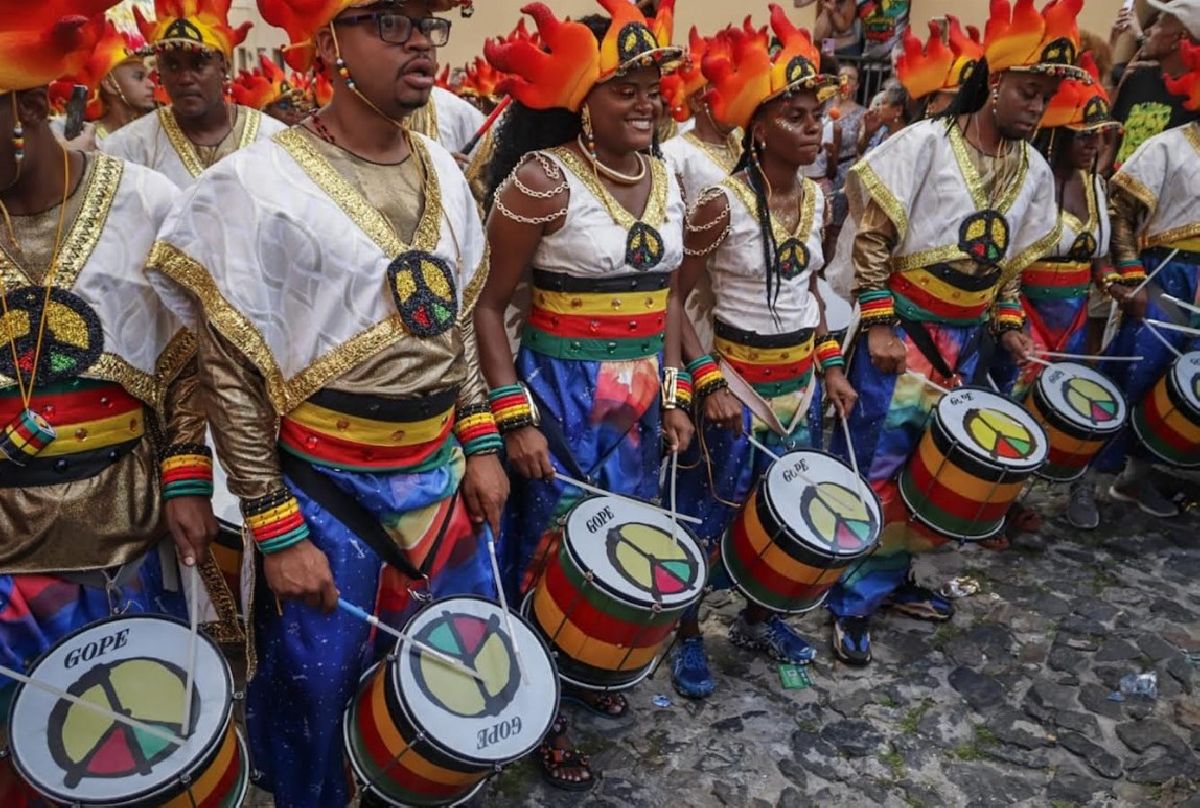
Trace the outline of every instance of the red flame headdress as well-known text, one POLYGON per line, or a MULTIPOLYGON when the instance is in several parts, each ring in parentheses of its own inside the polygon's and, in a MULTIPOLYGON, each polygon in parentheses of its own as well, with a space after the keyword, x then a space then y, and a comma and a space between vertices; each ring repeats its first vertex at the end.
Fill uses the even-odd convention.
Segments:
POLYGON ((228 15, 232 0, 155 0, 155 18, 147 21, 139 8, 134 7, 134 17, 143 36, 157 50, 181 49, 204 50, 218 52, 230 59, 236 46, 244 41, 252 25, 249 21, 236 28, 230 28, 228 15))
POLYGON ((104 12, 116 4, 116 0, 0 0, 0 94, 43 86, 62 76, 79 73, 106 32, 104 12))
POLYGON ((263 55, 260 59, 260 66, 252 71, 243 71, 232 84, 231 90, 234 101, 240 105, 261 110, 284 99, 298 100, 304 91, 303 85, 297 86, 274 61, 263 55))
POLYGON ((1090 76, 1075 64, 1080 51, 1080 36, 1076 20, 1084 0, 1051 0, 1039 13, 1032 0, 1017 0, 1011 7, 1008 0, 991 0, 990 15, 985 29, 984 48, 990 72, 997 73, 1007 70, 1035 72, 1090 81, 1090 76))
POLYGON ((1185 39, 1180 40, 1181 54, 1188 71, 1176 79, 1165 75, 1164 80, 1168 91, 1175 95, 1185 97, 1183 104, 1186 109, 1195 112, 1200 112, 1200 45, 1192 45, 1185 39))
POLYGON ((948 15, 947 41, 943 41, 943 30, 937 21, 929 21, 930 36, 923 48, 919 40, 909 32, 905 34, 902 54, 896 62, 896 75, 911 98, 919 99, 939 91, 954 92, 971 75, 984 52, 982 45, 965 32, 956 17, 948 15))
POLYGON ((1042 128, 1065 127, 1079 131, 1092 131, 1121 125, 1111 117, 1111 106, 1108 95, 1099 81, 1099 70, 1090 53, 1085 53, 1080 59, 1080 67, 1088 72, 1091 82, 1085 82, 1074 79, 1067 79, 1060 83, 1057 93, 1047 106, 1040 124, 1042 128))
POLYGON ((689 47, 684 59, 676 71, 662 78, 661 89, 665 105, 676 121, 681 123, 689 119, 691 112, 688 105, 688 99, 708 86, 708 79, 703 75, 702 64, 707 55, 722 53, 729 57, 731 48, 728 31, 722 30, 712 37, 701 37, 694 26, 689 33, 689 47))
POLYGON ((83 84, 88 90, 88 101, 85 110, 85 120, 93 121, 103 117, 105 110, 99 91, 100 84, 116 67, 127 62, 142 59, 150 53, 145 41, 139 34, 120 31, 110 20, 104 24, 103 35, 78 73, 56 80, 51 86, 51 99, 56 108, 64 108, 74 86, 83 84))

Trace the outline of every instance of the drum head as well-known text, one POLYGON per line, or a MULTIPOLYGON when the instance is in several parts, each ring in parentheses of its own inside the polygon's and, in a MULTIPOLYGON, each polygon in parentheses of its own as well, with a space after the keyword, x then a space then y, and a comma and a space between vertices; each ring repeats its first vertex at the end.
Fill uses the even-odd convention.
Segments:
POLYGON ((1045 462, 1048 450, 1045 432, 1022 406, 997 394, 978 388, 961 388, 941 398, 936 409, 937 419, 946 431, 967 453, 992 465, 1017 471, 1033 471, 1045 462))
POLYGON ((706 563, 697 543, 683 524, 675 524, 665 512, 617 497, 598 496, 586 499, 577 504, 568 515, 563 540, 582 571, 593 573, 596 584, 623 600, 649 609, 657 605, 669 609, 685 607, 699 596, 707 577, 706 563))
POLYGON ((412 722, 443 752, 467 763, 488 767, 508 763, 532 752, 549 729, 559 706, 558 674, 546 646, 519 615, 510 615, 515 637, 511 635, 504 611, 495 603, 478 597, 457 597, 432 603, 412 618, 405 630, 409 636, 462 663, 482 676, 482 682, 458 671, 404 640, 398 646, 394 682, 399 686, 396 694, 412 722))
POLYGON ((853 558, 863 555, 877 542, 882 526, 882 513, 879 500, 869 485, 838 459, 824 452, 801 450, 784 454, 768 470, 765 480, 765 491, 771 511, 797 537, 820 555, 853 558))
POLYGON ((1180 392, 1194 414, 1200 414, 1200 351, 1194 351, 1185 354, 1176 361, 1172 373, 1176 387, 1180 392))
POLYGON ((1081 429, 1097 433, 1115 432, 1122 428, 1127 418, 1127 407, 1120 390, 1107 376, 1092 368, 1076 362, 1056 362, 1042 372, 1038 379, 1037 384, 1043 398, 1055 413, 1081 429))
MULTIPOLYGON (((29 686, 20 686, 10 710, 11 750, 15 767, 34 789, 58 802, 113 806, 150 802, 150 798, 169 791, 211 755, 224 738, 232 707, 232 676, 217 647, 203 635, 196 636, 195 674, 191 718, 193 733, 180 746, 29 686)), ((190 633, 188 627, 170 618, 158 616, 115 617, 91 625, 63 639, 34 664, 28 675, 82 699, 174 735, 180 734, 190 633)))
POLYGON ((829 333, 842 332, 849 328, 852 317, 852 306, 844 299, 834 292, 832 288, 824 278, 817 278, 818 290, 824 304, 827 329, 829 333))

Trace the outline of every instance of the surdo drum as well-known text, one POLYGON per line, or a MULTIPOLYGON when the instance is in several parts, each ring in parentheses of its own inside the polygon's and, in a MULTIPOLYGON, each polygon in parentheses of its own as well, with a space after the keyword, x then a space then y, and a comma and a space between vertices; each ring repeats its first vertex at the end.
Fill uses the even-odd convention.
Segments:
POLYGON ((1103 374, 1085 365, 1073 362, 1056 362, 1045 368, 1029 391, 1025 404, 1033 418, 1045 429, 1048 441, 1048 460, 1038 471, 1038 476, 1055 481, 1071 481, 1081 476, 1109 439, 1120 432, 1129 417, 1126 404, 1118 387, 1103 374))
POLYGON ((1200 351, 1192 351, 1176 359, 1168 373, 1154 385, 1135 409, 1132 420, 1134 430, 1147 449, 1163 461, 1179 467, 1192 468, 1200 466, 1200 351))

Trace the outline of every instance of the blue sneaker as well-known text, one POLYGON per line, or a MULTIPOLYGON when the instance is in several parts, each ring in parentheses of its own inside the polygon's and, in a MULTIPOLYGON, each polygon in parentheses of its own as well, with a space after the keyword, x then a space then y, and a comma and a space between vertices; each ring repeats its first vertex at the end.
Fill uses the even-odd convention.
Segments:
POLYGON ((869 623, 868 617, 836 617, 833 626, 833 649, 836 657, 844 663, 854 666, 865 666, 871 662, 869 623))
POLYGON ((954 615, 954 606, 952 602, 932 590, 909 581, 895 590, 885 605, 903 614, 916 619, 935 621, 947 621, 954 615))
POLYGON ((817 657, 816 649, 777 614, 773 614, 766 620, 757 624, 747 623, 744 611, 738 617, 730 628, 729 639, 734 645, 751 650, 764 652, 773 659, 780 662, 794 664, 809 664, 817 657))
POLYGON ((681 639, 672 666, 672 681, 675 688, 681 696, 691 699, 701 699, 711 695, 715 688, 715 682, 710 673, 702 635, 681 639))

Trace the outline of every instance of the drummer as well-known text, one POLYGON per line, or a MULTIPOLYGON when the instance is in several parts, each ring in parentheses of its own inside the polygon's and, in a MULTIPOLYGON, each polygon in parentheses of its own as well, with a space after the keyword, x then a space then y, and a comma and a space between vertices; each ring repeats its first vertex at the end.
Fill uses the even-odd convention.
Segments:
MULTIPOLYGON (((1199 342, 1192 336, 1151 326, 1143 318, 1197 326, 1198 316, 1163 299, 1165 293, 1192 305, 1200 304, 1200 207, 1195 202, 1200 173, 1200 54, 1200 47, 1180 42, 1188 72, 1176 78, 1164 76, 1168 90, 1185 99, 1183 105, 1193 120, 1155 136, 1142 144, 1111 179, 1112 251, 1121 280, 1111 288, 1116 298, 1125 302, 1136 288, 1137 293, 1124 308, 1128 315, 1107 350, 1108 355, 1145 357, 1141 362, 1108 362, 1103 370, 1122 387, 1130 406, 1135 406, 1171 367, 1175 356, 1168 344, 1178 351, 1195 350, 1199 342), (1149 272, 1154 278, 1138 290, 1149 272)), ((1114 499, 1135 503, 1144 513, 1165 518, 1176 516, 1180 509, 1157 489, 1150 479, 1151 460, 1129 429, 1098 456, 1096 467, 1103 472, 1121 472, 1108 491, 1114 499)))
MULTIPOLYGON (((684 244, 686 256, 680 272, 680 295, 687 296, 706 271, 715 294, 714 351, 736 378, 735 394, 711 355, 706 354, 690 323, 684 323, 684 355, 694 379, 699 446, 680 462, 688 467, 678 481, 680 512, 703 519, 698 536, 711 546, 719 540, 757 479, 774 458, 755 449, 746 435, 782 451, 821 446, 822 392, 847 413, 857 397, 845 378, 840 346, 828 332, 816 283, 823 261, 821 243, 827 204, 818 186, 799 171, 819 154, 825 103, 837 93, 838 76, 819 72, 821 57, 808 32, 793 26, 780 6, 771 5, 771 29, 784 47, 772 58, 764 44, 735 28, 727 33, 735 42, 729 52, 706 57, 703 66, 713 85, 706 102, 721 126, 743 130, 742 156, 732 176, 702 192, 688 222, 684 244)), ((756 605, 748 605, 731 626, 729 638, 737 646, 762 652, 781 663, 811 663, 817 652, 781 616, 756 605)), ((695 610, 680 626, 681 643, 671 669, 675 688, 684 697, 703 698, 714 690, 697 615, 695 610)))
MULTIPOLYGON (((1048 106, 1033 144, 1050 164, 1054 175, 1061 231, 1059 241, 1043 260, 1031 264, 1022 274, 1021 299, 1026 317, 1026 331, 1038 352, 1085 353, 1087 348, 1087 303, 1091 283, 1111 291, 1117 278, 1108 259, 1110 228, 1104 180, 1099 176, 1098 158, 1105 130, 1120 126, 1111 119, 1108 98, 1090 54, 1084 54, 1079 63, 1090 74, 1090 82, 1073 79, 1064 80, 1048 106)), ((1034 361, 1020 367, 1003 353, 996 355, 992 376, 1002 391, 1021 402, 1045 366, 1034 361)), ((1094 529, 1100 524, 1095 499, 1095 483, 1091 473, 1071 484, 1066 514, 1069 522, 1079 529, 1094 529)))
MULTIPOLYGON (((186 617, 175 556, 161 541, 170 533, 185 564, 204 560, 217 527, 210 507, 212 455, 203 445, 204 423, 197 404, 194 341, 158 299, 142 271, 156 231, 177 195, 174 186, 160 175, 104 155, 64 150, 50 127, 47 84, 63 74, 77 72, 104 31, 103 3, 57 3, 51 16, 0 14, 0 206, 5 224, 0 230, 4 330, 0 347, 0 641, 0 663, 21 671, 65 634, 118 612, 166 612, 186 617)), ((11 693, 0 676, 0 702, 11 693)))
POLYGON ((881 548, 835 587, 826 604, 834 614, 833 648, 839 659, 854 666, 871 661, 869 618, 884 604, 916 618, 947 621, 953 614, 953 604, 911 579, 910 553, 943 543, 945 539, 911 524, 894 482, 921 437, 939 393, 923 377, 943 388, 974 380, 985 340, 995 339, 1015 357, 1023 360, 1032 347, 1024 331, 1017 282, 1021 271, 1055 245, 1059 233, 1052 174, 1044 159, 1027 144, 1063 75, 1087 76, 1073 65, 1078 48, 1077 0, 1054 1, 1040 15, 1029 0, 1019 0, 1017 11, 1037 19, 1037 31, 1020 33, 1011 29, 1008 4, 994 4, 985 42, 986 57, 973 66, 950 107, 939 117, 912 125, 889 138, 850 171, 846 187, 858 228, 851 248, 855 273, 854 292, 861 308, 863 335, 848 374, 860 397, 850 419, 853 448, 835 432, 835 450, 856 452, 859 465, 884 502, 885 522, 881 548))
MULTIPOLYGON (((502 541, 506 580, 513 598, 529 590, 562 536, 560 520, 582 496, 581 490, 554 478, 558 470, 617 494, 656 499, 662 446, 682 451, 691 439, 691 422, 678 397, 660 397, 663 378, 682 374, 678 324, 682 315, 673 280, 682 258, 684 203, 674 176, 656 153, 655 126, 662 114, 661 65, 680 56, 660 22, 670 18, 672 2, 662 2, 659 20, 647 21, 632 3, 603 1, 615 17, 588 16, 577 22, 559 22, 544 5, 529 6, 550 52, 542 55, 527 41, 488 46, 488 57, 498 67, 521 78, 510 87, 515 99, 496 135, 488 229, 492 252, 491 270, 475 311, 478 341, 493 408, 515 477, 502 541), (503 317, 516 285, 533 267, 533 304, 516 357, 510 350, 503 317)), ((584 791, 596 783, 585 756, 572 748, 561 717, 542 747, 543 777, 554 787, 584 791)), ((619 718, 630 710, 621 693, 587 694, 566 689, 564 695, 606 718, 619 718)))

